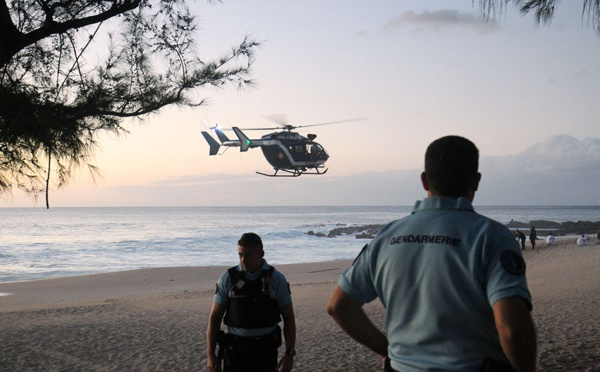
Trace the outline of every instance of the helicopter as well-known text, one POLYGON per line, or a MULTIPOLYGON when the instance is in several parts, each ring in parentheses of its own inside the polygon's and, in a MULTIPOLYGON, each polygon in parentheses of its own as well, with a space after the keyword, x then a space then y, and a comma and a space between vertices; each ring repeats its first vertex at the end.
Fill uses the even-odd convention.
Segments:
POLYGON ((315 175, 324 175, 328 170, 324 164, 328 159, 329 155, 322 145, 315 142, 316 134, 309 134, 305 137, 291 130, 299 128, 334 124, 356 120, 357 119, 348 120, 300 126, 294 126, 287 124, 271 128, 248 128, 244 130, 282 130, 264 135, 259 139, 249 139, 243 131, 238 127, 231 128, 238 139, 234 140, 229 139, 218 125, 211 128, 220 142, 216 141, 208 132, 202 130, 202 134, 209 145, 209 156, 217 155, 221 146, 228 147, 240 147, 240 152, 244 152, 251 148, 260 147, 265 158, 274 169, 274 173, 270 174, 259 172, 255 173, 270 177, 298 177, 304 174, 315 175))

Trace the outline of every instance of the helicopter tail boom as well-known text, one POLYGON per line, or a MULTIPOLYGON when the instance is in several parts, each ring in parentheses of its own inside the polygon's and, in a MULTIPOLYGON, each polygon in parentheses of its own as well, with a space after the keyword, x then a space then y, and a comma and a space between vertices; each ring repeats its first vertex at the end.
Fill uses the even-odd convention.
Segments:
POLYGON ((213 137, 208 134, 207 132, 203 131, 201 132, 205 139, 208 143, 210 147, 209 154, 210 155, 215 155, 217 154, 220 147, 219 143, 216 142, 213 137))

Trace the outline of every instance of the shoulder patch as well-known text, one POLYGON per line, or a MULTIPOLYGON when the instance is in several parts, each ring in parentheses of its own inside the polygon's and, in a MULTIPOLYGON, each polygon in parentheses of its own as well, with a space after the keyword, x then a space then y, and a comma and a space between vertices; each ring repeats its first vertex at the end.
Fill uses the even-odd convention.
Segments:
POLYGON ((515 252, 511 250, 506 250, 502 252, 500 257, 503 268, 511 274, 520 275, 524 274, 526 270, 526 264, 522 256, 515 252))

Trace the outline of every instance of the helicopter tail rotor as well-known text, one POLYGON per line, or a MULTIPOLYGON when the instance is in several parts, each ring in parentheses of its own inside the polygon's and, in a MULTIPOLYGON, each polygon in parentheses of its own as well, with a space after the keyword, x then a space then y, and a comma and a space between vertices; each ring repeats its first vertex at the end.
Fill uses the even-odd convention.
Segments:
POLYGON ((215 127, 212 128, 215 133, 222 144, 223 143, 229 141, 230 141, 218 124, 216 124, 215 127))
POLYGON ((222 144, 226 142, 230 141, 228 137, 225 134, 219 125, 220 124, 216 124, 212 127, 208 121, 209 120, 203 119, 204 123, 217 137, 221 143, 222 144))

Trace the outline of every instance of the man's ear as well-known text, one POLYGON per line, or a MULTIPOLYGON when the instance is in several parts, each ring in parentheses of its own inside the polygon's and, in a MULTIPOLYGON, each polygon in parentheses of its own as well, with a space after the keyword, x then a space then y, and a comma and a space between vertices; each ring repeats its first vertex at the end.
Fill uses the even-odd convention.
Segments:
POLYGON ((477 191, 478 190, 479 182, 481 181, 481 177, 482 177, 480 172, 478 172, 474 181, 473 190, 473 191, 477 191))
POLYGON ((424 172, 422 172, 421 175, 421 180, 423 187, 426 191, 430 191, 430 189, 426 173, 424 172))

